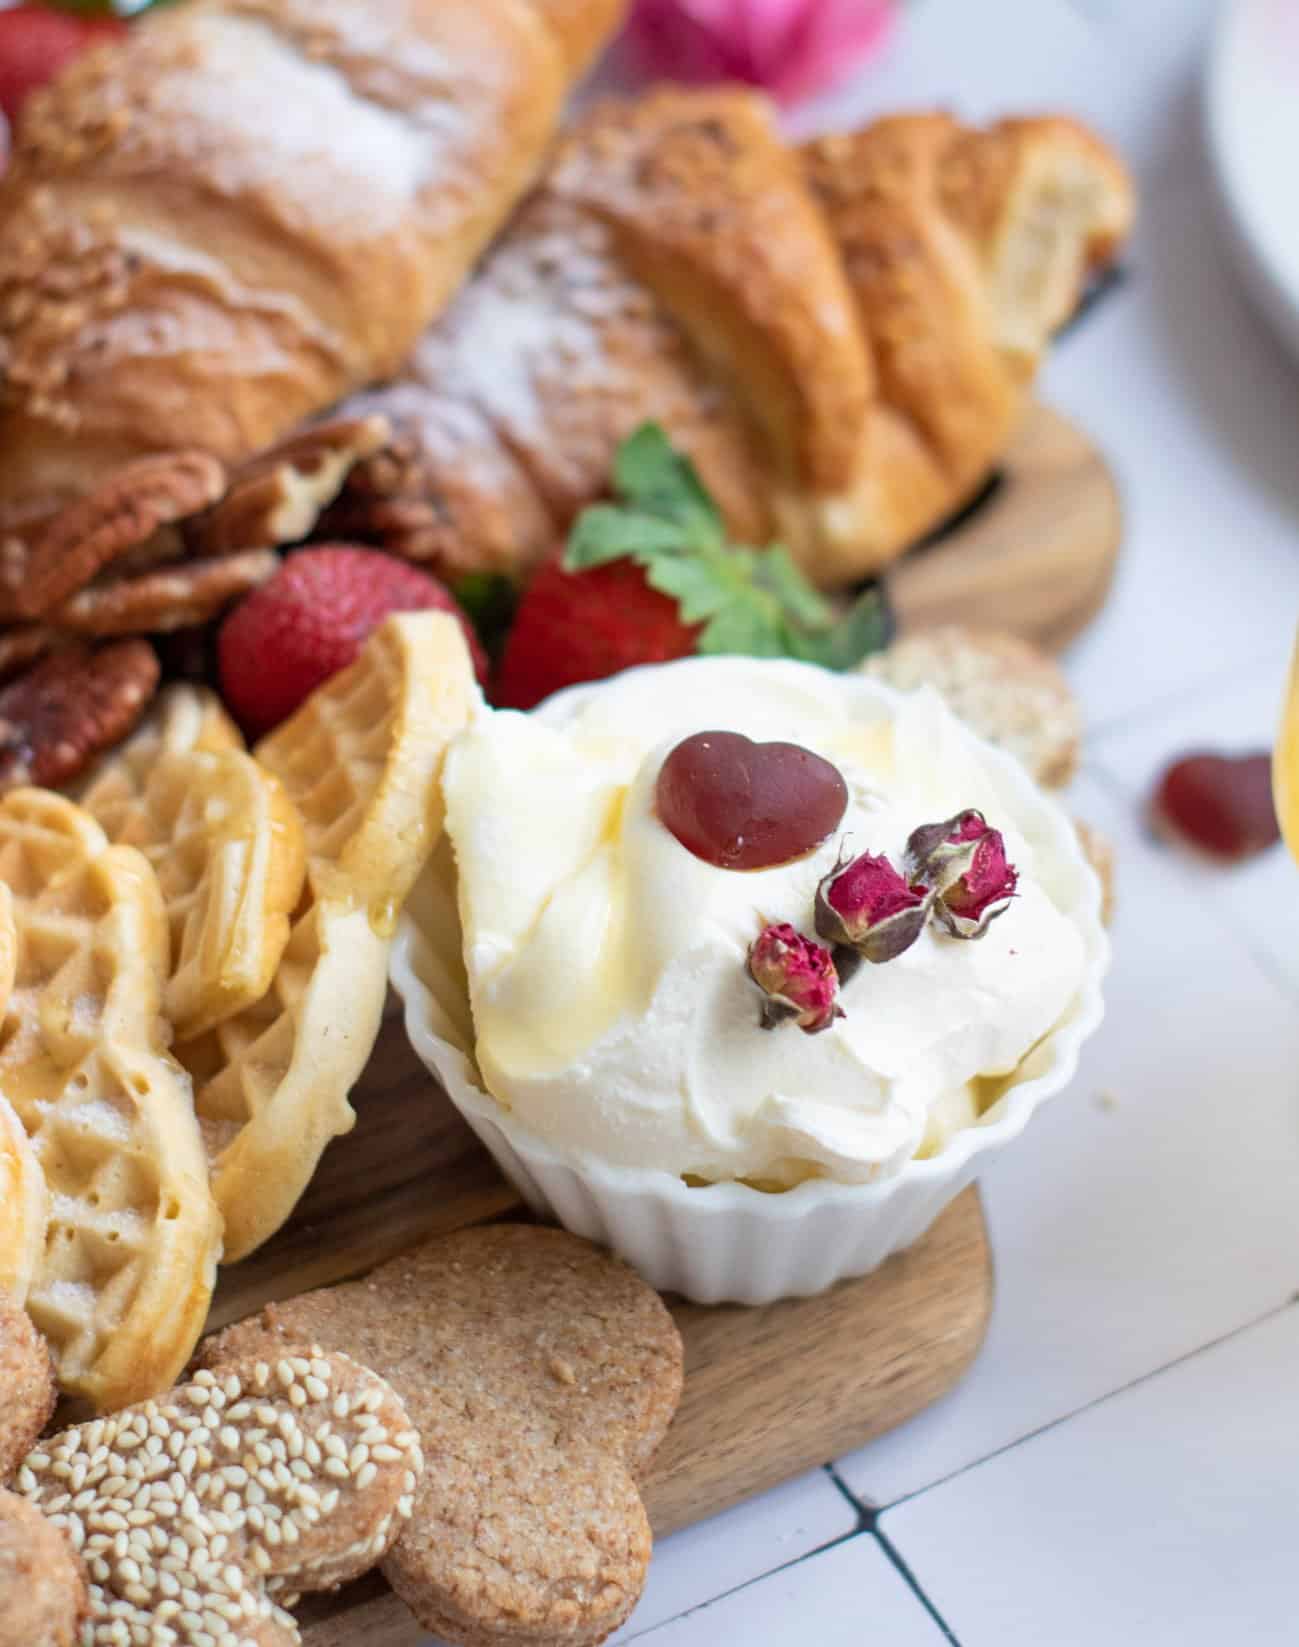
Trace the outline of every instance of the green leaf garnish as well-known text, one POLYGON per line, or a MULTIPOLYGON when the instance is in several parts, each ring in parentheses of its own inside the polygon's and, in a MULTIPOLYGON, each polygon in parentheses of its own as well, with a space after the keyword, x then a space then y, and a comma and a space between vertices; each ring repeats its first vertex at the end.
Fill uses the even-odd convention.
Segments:
POLYGON ((646 422, 621 444, 614 459, 612 481, 616 501, 587 507, 577 519, 568 539, 563 565, 575 572, 626 558, 643 567, 648 585, 677 601, 683 623, 702 626, 697 642, 698 653, 788 657, 844 671, 887 644, 887 620, 879 593, 869 588, 846 611, 838 609, 808 582, 784 547, 776 545, 760 550, 729 544, 721 514, 690 460, 674 448, 661 426, 646 422))

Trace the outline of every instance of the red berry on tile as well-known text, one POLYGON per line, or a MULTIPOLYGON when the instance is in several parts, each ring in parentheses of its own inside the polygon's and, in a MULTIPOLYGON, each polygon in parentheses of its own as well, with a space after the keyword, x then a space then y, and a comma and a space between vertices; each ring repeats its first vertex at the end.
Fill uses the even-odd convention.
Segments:
POLYGON ((1238 860, 1257 854, 1281 838, 1272 796, 1271 756, 1263 752, 1235 757, 1198 751, 1169 765, 1157 784, 1151 807, 1157 824, 1193 847, 1222 860, 1238 860))

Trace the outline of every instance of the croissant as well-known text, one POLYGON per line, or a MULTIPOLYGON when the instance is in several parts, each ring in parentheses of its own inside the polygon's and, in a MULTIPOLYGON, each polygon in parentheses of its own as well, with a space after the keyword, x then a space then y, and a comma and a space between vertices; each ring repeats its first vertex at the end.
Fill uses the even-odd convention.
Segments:
POLYGON ((229 464, 250 456, 357 388, 393 376, 536 175, 570 85, 616 24, 623 0, 197 0, 138 23, 125 43, 88 53, 28 104, 0 196, 0 542, 24 533, 124 463, 146 454, 195 447, 229 464))
POLYGON ((793 149, 783 146, 765 103, 750 92, 658 90, 634 101, 600 104, 567 135, 546 178, 446 315, 423 336, 396 383, 364 395, 343 410, 387 414, 396 432, 391 444, 355 469, 331 525, 450 570, 523 570, 554 547, 579 509, 603 491, 616 445, 643 420, 656 419, 692 457, 740 539, 757 542, 779 534, 822 586, 843 585, 880 569, 977 491, 1009 441, 1044 350, 1092 273, 1113 257, 1132 224, 1133 192, 1123 165, 1097 137, 1065 118, 1011 120, 977 131, 944 114, 904 115, 793 149))

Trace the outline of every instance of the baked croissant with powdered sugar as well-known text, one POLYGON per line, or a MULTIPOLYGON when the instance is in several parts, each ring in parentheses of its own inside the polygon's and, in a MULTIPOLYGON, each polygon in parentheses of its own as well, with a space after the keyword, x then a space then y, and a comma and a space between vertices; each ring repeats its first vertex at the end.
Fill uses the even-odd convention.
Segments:
POLYGON ((329 525, 455 573, 484 568, 521 573, 561 542, 576 512, 603 492, 616 446, 641 422, 655 419, 693 459, 740 540, 760 543, 779 535, 822 586, 847 584, 882 567, 977 492, 1007 446, 1052 333, 1072 314, 1086 281, 1113 258, 1132 225, 1134 192, 1120 160, 1093 134, 1066 118, 1009 120, 980 131, 943 114, 904 115, 793 148, 783 145, 764 101, 742 90, 695 92, 664 88, 632 101, 600 104, 567 135, 547 177, 442 320, 425 334, 397 382, 348 404, 348 414, 384 413, 395 426, 394 441, 355 469, 329 525))
POLYGON ((143 19, 123 43, 88 52, 26 106, 0 193, 0 540, 8 580, 22 575, 21 545, 49 518, 132 460, 185 447, 232 465, 252 456, 355 389, 393 376, 538 172, 571 84, 617 23, 623 0, 197 0, 143 19))

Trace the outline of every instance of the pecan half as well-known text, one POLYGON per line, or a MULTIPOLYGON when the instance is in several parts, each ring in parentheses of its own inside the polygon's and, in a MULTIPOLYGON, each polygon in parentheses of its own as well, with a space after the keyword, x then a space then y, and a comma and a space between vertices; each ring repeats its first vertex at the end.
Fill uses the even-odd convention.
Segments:
POLYGON ((146 640, 131 639, 92 650, 81 646, 53 652, 0 692, 0 791, 25 785, 56 787, 77 775, 97 754, 117 743, 134 727, 155 692, 159 673, 158 659, 146 640))
POLYGON ((55 647, 59 639, 56 631, 45 625, 31 625, 0 631, 0 681, 6 680, 29 666, 55 647))
POLYGON ((223 494, 227 482, 222 465, 201 452, 187 451, 142 459, 122 467, 88 495, 60 511, 24 553, 7 553, 2 568, 6 586, 0 589, 0 617, 41 618, 91 581, 106 565, 149 543, 160 528, 202 511, 223 494))
POLYGON ((391 436, 389 423, 380 416, 335 419, 301 431, 258 455, 234 474, 225 496, 187 529, 191 551, 200 555, 222 555, 260 547, 270 548, 300 542, 312 532, 323 510, 335 500, 354 465, 380 451, 391 436))
POLYGON ((107 636, 148 632, 163 633, 197 626, 217 615, 227 605, 268 579, 280 563, 272 550, 254 550, 241 554, 169 565, 133 577, 92 584, 77 593, 49 616, 50 623, 60 629, 86 635, 107 636))

